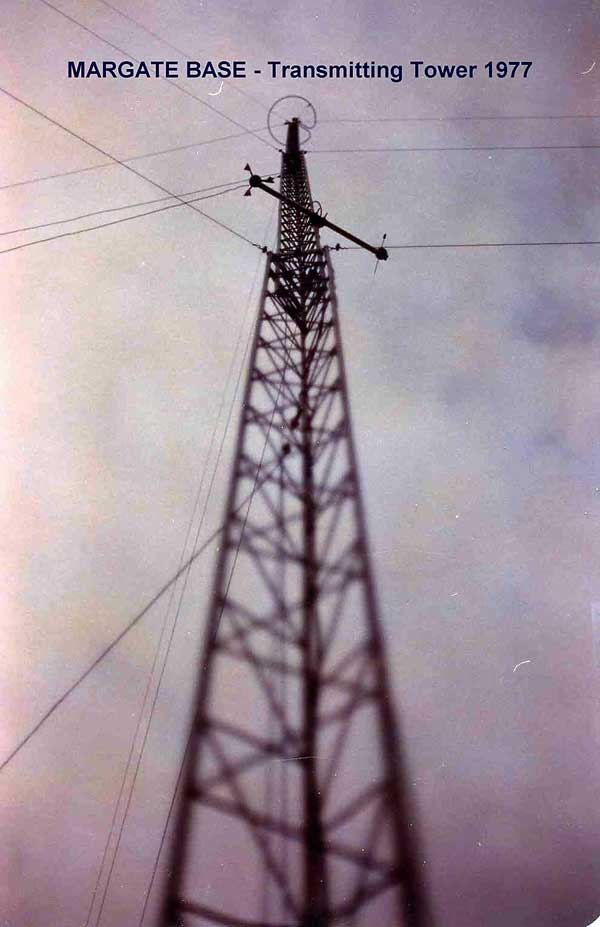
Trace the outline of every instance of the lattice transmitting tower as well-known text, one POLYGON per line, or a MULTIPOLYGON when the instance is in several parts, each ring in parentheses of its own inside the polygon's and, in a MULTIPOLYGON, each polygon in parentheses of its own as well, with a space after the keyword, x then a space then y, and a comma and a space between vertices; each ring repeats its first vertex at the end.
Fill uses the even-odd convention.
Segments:
POLYGON ((322 247, 299 136, 300 120, 289 121, 282 167, 277 251, 269 253, 248 375, 202 663, 195 718, 176 826, 161 925, 246 927, 424 927, 431 924, 420 882, 421 863, 415 844, 415 827, 408 801, 378 619, 351 428, 333 274, 328 249, 322 247))

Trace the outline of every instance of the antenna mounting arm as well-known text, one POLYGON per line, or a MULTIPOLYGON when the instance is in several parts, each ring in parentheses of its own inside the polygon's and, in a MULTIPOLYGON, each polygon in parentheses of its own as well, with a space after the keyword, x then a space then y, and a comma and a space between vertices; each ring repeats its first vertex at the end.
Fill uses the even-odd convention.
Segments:
POLYGON ((377 247, 369 244, 363 240, 337 225, 321 214, 297 203, 285 195, 269 187, 263 180, 260 175, 252 174, 249 179, 250 188, 259 188, 275 198, 290 205, 309 218, 312 224, 319 228, 326 227, 371 253, 379 260, 387 260, 389 256, 387 249, 383 246, 377 247))

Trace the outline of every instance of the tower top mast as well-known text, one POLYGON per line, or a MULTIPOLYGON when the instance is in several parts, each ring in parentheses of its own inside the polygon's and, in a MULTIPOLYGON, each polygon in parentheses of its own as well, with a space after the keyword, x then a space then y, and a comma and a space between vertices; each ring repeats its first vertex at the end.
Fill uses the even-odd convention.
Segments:
MULTIPOLYGON (((387 261, 389 255, 387 249, 382 245, 378 247, 372 245, 345 229, 334 223, 321 213, 315 210, 312 205, 308 206, 293 201, 283 193, 275 190, 260 175, 252 173, 250 166, 247 164, 245 169, 251 173, 249 180, 249 188, 245 195, 250 195, 252 189, 260 189, 282 202, 297 209, 301 214, 305 215, 316 228, 328 228, 361 248, 370 252, 379 260, 387 261)), ((294 117, 288 124, 288 131, 286 149, 284 158, 298 158, 302 155, 299 140, 299 131, 301 124, 298 117, 294 117)))

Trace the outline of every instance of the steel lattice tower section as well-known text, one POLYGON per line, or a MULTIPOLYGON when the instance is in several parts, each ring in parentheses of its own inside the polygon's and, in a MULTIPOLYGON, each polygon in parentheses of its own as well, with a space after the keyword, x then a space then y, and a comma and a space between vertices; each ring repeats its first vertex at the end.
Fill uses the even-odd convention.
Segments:
MULTIPOLYGON (((420 884, 414 822, 406 795, 377 612, 352 436, 332 267, 314 222, 284 201, 280 205, 277 253, 269 253, 243 406, 203 658, 194 727, 190 743, 161 925, 246 927, 426 927, 430 922, 420 884)), ((281 192, 291 201, 313 209, 304 155, 299 148, 299 120, 291 120, 282 161, 281 192)))

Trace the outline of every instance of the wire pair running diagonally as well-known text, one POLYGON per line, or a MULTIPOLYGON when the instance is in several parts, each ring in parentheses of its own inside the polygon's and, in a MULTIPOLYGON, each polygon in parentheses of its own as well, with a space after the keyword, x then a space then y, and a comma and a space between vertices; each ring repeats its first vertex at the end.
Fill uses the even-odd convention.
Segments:
POLYGON ((122 160, 113 155, 103 148, 90 141, 52 117, 38 109, 30 103, 14 94, 5 88, 0 86, 0 92, 62 130, 72 137, 85 144, 92 149, 98 152, 134 175, 152 185, 174 199, 178 200, 181 204, 186 205, 212 223, 229 232, 237 238, 260 250, 260 246, 225 223, 211 216, 165 187, 122 160))
MULTIPOLYGON (((266 451, 269 444, 269 438, 282 389, 285 375, 285 370, 281 378, 277 395, 269 423, 251 491, 242 504, 237 506, 235 511, 239 512, 242 507, 247 504, 236 545, 234 556, 223 596, 223 603, 220 608, 215 624, 210 630, 212 642, 217 637, 221 620, 236 567, 247 523, 255 494, 279 466, 278 461, 260 478, 266 451)), ((138 926, 142 927, 146 915, 166 837, 187 765, 189 753, 194 731, 194 723, 187 740, 180 767, 160 839, 138 926)))
MULTIPOLYGON (((0 254, 9 253, 52 241, 106 228, 179 208, 186 205, 211 199, 243 189, 247 186, 246 181, 227 188, 218 192, 181 201, 151 210, 79 229, 67 231, 53 235, 1 249, 0 254)), ((33 226, 1 232, 0 236, 19 233, 80 220, 86 217, 135 208, 145 203, 137 203, 124 206, 109 208, 62 220, 58 220, 33 226)), ((167 196, 155 200, 147 201, 147 203, 163 202, 173 197, 167 196)), ((189 193, 179 194, 180 197, 193 195, 189 193)), ((255 246, 264 252, 265 246, 255 246)))
MULTIPOLYGON (((89 927, 109 853, 113 836, 117 831, 117 838, 112 851, 100 903, 95 920, 96 927, 101 924, 110 886, 144 754, 150 729, 180 616, 191 570, 191 563, 184 574, 174 617, 171 623, 170 632, 167 636, 167 623, 177 584, 171 586, 171 594, 165 614, 136 727, 129 752, 96 880, 89 906, 85 927, 89 927), (134 752, 150 696, 151 686, 165 637, 169 637, 163 654, 155 688, 132 778, 128 788, 123 812, 118 829, 116 825, 131 770, 134 764, 134 752)), ((260 263, 259 258, 256 267, 229 367, 214 425, 180 559, 181 568, 199 506, 225 402, 255 289, 260 263)), ((198 546, 199 540, 230 425, 251 340, 253 325, 248 330, 247 337, 221 438, 192 547, 194 551, 198 546)))
MULTIPOLYGON (((94 670, 140 622, 163 596, 186 572, 204 552, 222 533, 224 525, 220 525, 186 560, 177 571, 153 596, 113 640, 102 651, 94 660, 50 707, 38 721, 0 764, 0 772, 2 772, 56 711, 69 697, 90 675, 94 670)), ((250 497, 250 493, 239 503, 238 510, 241 510, 250 497)), ((263 479, 268 479, 269 473, 263 479)))

